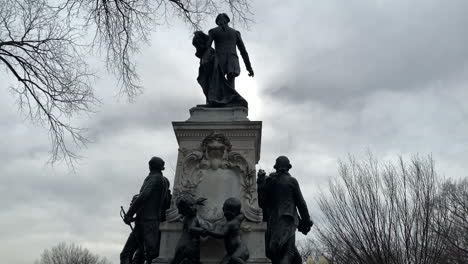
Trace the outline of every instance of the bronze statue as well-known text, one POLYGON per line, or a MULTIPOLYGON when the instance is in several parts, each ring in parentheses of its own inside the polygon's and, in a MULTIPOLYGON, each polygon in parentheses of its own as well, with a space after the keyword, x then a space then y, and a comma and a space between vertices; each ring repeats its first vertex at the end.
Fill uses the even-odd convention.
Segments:
POLYGON ((206 231, 207 234, 215 238, 224 239, 225 247, 227 254, 222 260, 220 264, 245 264, 249 257, 249 253, 248 249, 246 245, 241 239, 240 234, 240 230, 241 224, 244 219, 244 216, 241 212, 241 203, 239 199, 235 198, 229 198, 224 202, 223 209, 224 215, 226 219, 226 223, 223 227, 221 232, 209 231, 211 230, 206 231))
MULTIPOLYGON (((123 264, 131 263, 134 264, 144 264, 145 259, 144 256, 144 250, 137 239, 136 235, 137 235, 133 228, 131 228, 131 232, 120 254, 120 263, 123 264)), ((130 206, 132 206, 132 205, 138 196, 138 194, 134 195, 131 201, 130 206)))
POLYGON ((254 76, 249 57, 239 31, 234 30, 228 26, 230 19, 225 13, 217 15, 216 22, 218 26, 210 30, 207 35, 201 31, 195 31, 192 43, 196 49, 196 55, 200 60, 199 74, 197 79, 202 88, 206 98, 206 105, 199 105, 209 107, 219 107, 242 106, 247 107, 247 101, 239 95, 235 89, 235 79, 240 73, 240 67, 236 47, 238 48, 240 52, 250 77, 254 76), (215 49, 211 48, 213 41, 215 45, 215 49))
POLYGON ((292 167, 288 158, 284 156, 280 156, 276 160, 275 166, 276 172, 271 174, 259 181, 259 192, 260 200, 266 201, 264 205, 268 210, 267 229, 265 236, 266 250, 266 255, 272 262, 272 264, 302 264, 301 258, 295 244, 295 236, 296 228, 305 235, 309 232, 313 224, 310 218, 306 203, 302 194, 297 180, 290 175, 289 171, 292 167))
POLYGON ((169 180, 162 175, 164 168, 164 161, 158 157, 152 157, 149 162, 149 167, 150 173, 145 179, 138 195, 131 204, 127 212, 123 217, 125 223, 129 225, 135 220, 135 226, 126 243, 121 255, 121 264, 129 264, 131 260, 131 252, 135 252, 139 248, 143 248, 146 262, 149 263, 155 258, 159 257, 159 248, 160 238, 159 223, 165 220, 165 211, 169 208, 171 196, 169 188, 169 180), (124 257, 122 259, 122 253, 124 257), (135 213, 136 217, 134 218, 135 213))
POLYGON ((196 200, 191 196, 183 196, 177 200, 177 207, 180 214, 184 217, 182 234, 176 246, 174 258, 170 262, 170 264, 177 264, 181 263, 188 264, 200 264, 200 235, 205 234, 206 236, 206 231, 200 225, 197 215, 197 206, 202 205, 206 198, 200 198, 196 200))
POLYGON ((263 169, 259 169, 258 173, 257 174, 257 191, 259 195, 258 196, 258 202, 259 206, 262 210, 263 217, 262 219, 265 223, 268 219, 268 210, 265 199, 265 195, 262 194, 265 192, 265 184, 261 184, 266 181, 267 175, 266 177, 266 173, 263 169))

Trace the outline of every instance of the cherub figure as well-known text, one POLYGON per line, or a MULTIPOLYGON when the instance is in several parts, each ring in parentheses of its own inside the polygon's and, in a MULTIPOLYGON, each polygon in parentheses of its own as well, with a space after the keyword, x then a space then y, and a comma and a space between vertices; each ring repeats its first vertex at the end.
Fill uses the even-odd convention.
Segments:
POLYGON ((239 199, 235 198, 229 198, 224 202, 223 209, 224 215, 227 221, 223 227, 221 232, 209 231, 209 230, 205 232, 210 236, 220 239, 224 239, 225 247, 227 254, 220 263, 222 264, 245 264, 249 257, 249 252, 247 247, 241 239, 240 234, 240 228, 241 224, 244 219, 244 216, 241 212, 241 203, 239 199))
POLYGON ((200 235, 206 235, 206 230, 201 227, 197 215, 197 206, 202 205, 206 198, 200 198, 196 200, 191 196, 186 195, 178 199, 177 206, 180 214, 184 217, 182 234, 177 244, 174 258, 170 262, 170 264, 177 264, 181 263, 188 264, 200 264, 200 235))

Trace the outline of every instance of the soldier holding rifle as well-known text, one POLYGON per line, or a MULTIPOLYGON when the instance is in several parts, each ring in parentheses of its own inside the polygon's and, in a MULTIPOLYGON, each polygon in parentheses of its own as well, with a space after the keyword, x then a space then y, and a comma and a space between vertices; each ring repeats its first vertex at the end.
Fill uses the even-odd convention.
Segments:
POLYGON ((159 248, 160 238, 159 223, 165 220, 165 211, 169 208, 171 196, 168 179, 161 174, 164 169, 164 161, 158 157, 153 157, 149 162, 149 168, 150 172, 144 181, 139 194, 135 196, 127 212, 122 209, 121 213, 124 222, 132 228, 132 232, 129 236, 120 256, 121 264, 128 264, 132 263, 133 254, 135 256, 134 260, 137 264, 142 262, 140 253, 144 252, 144 260, 148 263, 159 256, 159 248), (131 225, 132 221, 136 222, 133 229, 131 225))

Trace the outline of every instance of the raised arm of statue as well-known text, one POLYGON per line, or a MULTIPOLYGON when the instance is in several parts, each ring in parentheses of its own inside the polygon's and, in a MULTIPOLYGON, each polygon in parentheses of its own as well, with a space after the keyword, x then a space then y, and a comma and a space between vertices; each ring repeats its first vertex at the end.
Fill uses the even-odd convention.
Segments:
POLYGON ((257 180, 257 186, 258 202, 259 206, 262 210, 263 216, 263 221, 267 221, 268 217, 268 193, 267 182, 269 178, 266 174, 264 170, 260 169, 258 173, 257 180))

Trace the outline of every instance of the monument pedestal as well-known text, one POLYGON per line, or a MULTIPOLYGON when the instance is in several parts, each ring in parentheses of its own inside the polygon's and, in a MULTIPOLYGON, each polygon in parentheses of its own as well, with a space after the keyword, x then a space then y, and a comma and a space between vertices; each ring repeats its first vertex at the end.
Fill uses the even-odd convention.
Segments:
MULTIPOLYGON (((191 115, 187 121, 179 122, 173 122, 174 131, 179 145, 176 170, 175 174, 171 207, 167 212, 167 221, 160 225, 161 236, 160 255, 153 263, 168 263, 170 259, 174 257, 174 252, 182 230, 182 221, 176 206, 177 199, 184 195, 190 195, 196 198, 206 198, 205 204, 199 207, 197 215, 203 227, 213 230, 219 230, 225 222, 222 207, 225 200, 231 197, 238 198, 242 204, 242 212, 245 217, 241 227, 241 237, 248 247, 250 254, 249 263, 267 263, 271 262, 265 257, 264 234, 266 230, 266 223, 262 222, 262 212, 258 205, 255 166, 260 158, 262 121, 250 121, 247 117, 247 108, 242 107, 224 108, 212 108, 196 107, 189 110, 191 115)), ((214 263, 219 263, 226 254, 223 239, 201 238, 201 262, 205 264, 214 263)))

